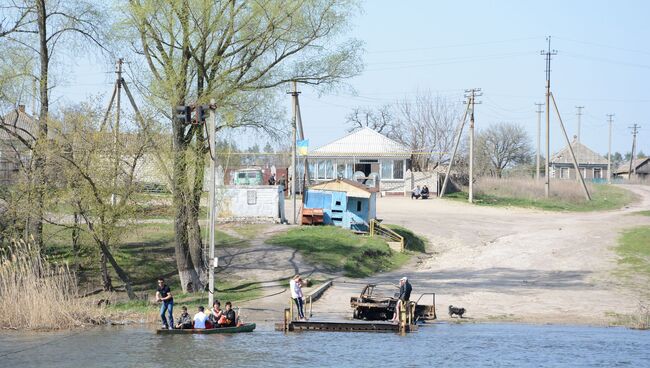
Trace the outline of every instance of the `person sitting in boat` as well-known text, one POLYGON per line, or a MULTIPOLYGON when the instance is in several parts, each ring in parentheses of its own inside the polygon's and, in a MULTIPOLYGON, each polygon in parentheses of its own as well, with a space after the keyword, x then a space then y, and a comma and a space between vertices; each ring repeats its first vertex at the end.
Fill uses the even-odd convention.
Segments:
POLYGON ((234 310, 232 309, 232 305, 230 301, 228 301, 225 305, 225 310, 220 318, 218 322, 219 327, 235 327, 236 325, 236 314, 234 310))
POLYGON ((194 323, 194 329, 205 329, 206 327, 206 321, 208 321, 208 317, 204 312, 204 307, 199 305, 198 309, 198 313, 195 314, 193 319, 194 323))
POLYGON ((192 320, 190 315, 188 314, 186 305, 181 308, 182 312, 182 313, 180 317, 177 321, 177 323, 175 327, 177 329, 190 329, 193 327, 192 324, 192 320))
POLYGON ((209 317, 209 323, 214 327, 218 326, 218 322, 222 315, 223 315, 223 311, 220 307, 220 302, 216 299, 213 304, 213 307, 210 312, 209 317))

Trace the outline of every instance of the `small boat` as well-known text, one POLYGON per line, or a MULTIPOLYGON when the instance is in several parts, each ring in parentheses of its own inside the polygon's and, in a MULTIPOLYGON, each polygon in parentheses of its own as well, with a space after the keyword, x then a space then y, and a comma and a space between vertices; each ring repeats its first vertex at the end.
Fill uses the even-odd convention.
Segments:
POLYGON ((232 327, 224 327, 205 329, 174 329, 170 330, 166 329, 157 329, 155 333, 159 334, 219 334, 229 333, 252 332, 256 327, 256 323, 247 323, 240 326, 232 327))

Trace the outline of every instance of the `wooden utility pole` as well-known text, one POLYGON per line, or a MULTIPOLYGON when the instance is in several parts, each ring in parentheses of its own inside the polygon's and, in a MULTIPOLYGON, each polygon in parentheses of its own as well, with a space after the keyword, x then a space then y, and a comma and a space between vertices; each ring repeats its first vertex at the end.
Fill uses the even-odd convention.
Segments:
POLYGON ((293 206, 293 224, 297 224, 296 190, 297 158, 297 119, 298 97, 299 92, 297 90, 297 82, 293 80, 292 85, 292 90, 290 93, 292 96, 292 109, 293 113, 292 126, 292 170, 291 191, 291 195, 293 206))
POLYGON ((114 165, 113 188, 113 192, 111 195, 111 204, 115 207, 117 199, 117 194, 116 194, 118 178, 120 157, 119 156, 119 149, 118 145, 120 121, 121 99, 122 75, 122 69, 123 59, 121 58, 117 60, 116 71, 117 76, 115 89, 116 91, 116 117, 113 132, 114 156, 114 165))
POLYGON ((469 99, 466 103, 468 103, 468 108, 471 109, 470 119, 469 136, 469 172, 468 195, 468 202, 473 204, 473 164, 474 142, 474 124, 475 122, 474 117, 474 112, 475 104, 480 102, 475 102, 475 97, 483 95, 480 93, 481 89, 479 88, 465 90, 465 97, 469 99))
POLYGON ((545 56, 546 60, 546 154, 545 177, 545 196, 547 199, 550 195, 550 122, 550 83, 551 67, 550 69, 551 61, 551 56, 556 55, 558 51, 554 50, 551 50, 551 36, 547 36, 548 46, 548 50, 541 50, 541 54, 545 56))
MULTIPOLYGON (((637 124, 636 123, 631 127, 628 128, 632 129, 633 139, 631 154, 630 159, 628 175, 628 180, 632 180, 633 166, 633 162, 635 154, 636 142, 636 138, 638 131, 641 127, 637 124)), ((634 170, 635 172, 635 167, 634 170)))
POLYGON ((543 105, 543 103, 536 103, 534 104, 538 107, 537 108, 536 112, 538 116, 537 125, 537 139, 536 162, 536 180, 539 181, 540 177, 540 157, 541 135, 541 113, 544 111, 540 109, 543 105))
POLYGON ((469 103, 462 118, 459 123, 457 136, 455 145, 449 163, 443 183, 442 189, 439 194, 439 197, 443 197, 445 193, 449 179, 454 160, 459 144, 462 134, 467 116, 470 107, 469 103))
MULTIPOLYGON (((209 301, 208 306, 212 306, 214 299, 214 286, 215 282, 214 277, 214 268, 216 267, 215 250, 215 236, 216 208, 216 202, 215 198, 216 186, 216 126, 215 99, 210 100, 208 123, 208 142, 210 153, 210 181, 208 204, 209 202, 209 289, 209 301)), ((201 118, 197 116, 197 121, 201 118)), ((199 120, 198 124, 202 124, 199 120)))
POLYGON ((577 176, 582 185, 587 200, 591 200, 591 197, 581 172, 579 169, 578 162, 577 160, 567 133, 565 127, 561 118, 560 113, 558 108, 553 94, 551 92, 550 96, 553 102, 554 110, 555 110, 563 133, 573 161, 576 170, 577 176))
POLYGON ((607 114, 608 118, 609 126, 609 132, 608 153, 608 165, 607 172, 608 178, 607 180, 608 184, 611 184, 612 173, 611 170, 611 153, 612 133, 612 119, 614 115, 615 114, 607 114))
POLYGON ((584 109, 584 106, 575 106, 575 107, 577 110, 577 142, 580 143, 581 141, 581 123, 582 109, 584 109))

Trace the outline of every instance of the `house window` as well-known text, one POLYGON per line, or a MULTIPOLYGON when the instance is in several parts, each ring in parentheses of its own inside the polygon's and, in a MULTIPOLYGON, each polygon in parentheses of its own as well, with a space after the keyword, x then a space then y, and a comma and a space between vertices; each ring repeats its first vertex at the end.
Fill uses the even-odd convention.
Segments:
POLYGON ((332 160, 326 160, 326 174, 325 172, 326 179, 334 179, 334 165, 332 160))
POLYGON ((566 168, 564 167, 560 169, 560 178, 563 179, 569 179, 569 168, 566 168))
POLYGON ((320 179, 326 179, 326 164, 325 160, 319 160, 317 166, 318 166, 317 173, 317 178, 320 179))
POLYGON ((593 171, 593 178, 596 179, 601 179, 602 177, 601 168, 594 168, 593 171))
POLYGON ((361 210, 362 206, 361 201, 357 201, 357 212, 361 212, 361 210))
POLYGON ((256 205, 257 203, 257 195, 256 191, 252 190, 248 190, 247 193, 247 204, 250 205, 256 205))
POLYGON ((392 179, 393 169, 393 161, 391 160, 381 160, 381 179, 392 179))

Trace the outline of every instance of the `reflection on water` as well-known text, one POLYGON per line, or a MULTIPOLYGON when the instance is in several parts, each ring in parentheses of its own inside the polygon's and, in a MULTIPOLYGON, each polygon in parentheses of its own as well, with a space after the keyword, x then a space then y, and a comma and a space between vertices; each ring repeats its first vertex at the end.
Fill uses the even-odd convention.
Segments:
POLYGON ((604 328, 502 324, 435 324, 421 327, 418 332, 402 336, 388 333, 347 333, 313 332, 284 334, 273 330, 271 325, 261 325, 254 333, 229 335, 182 335, 158 336, 151 329, 135 327, 105 328, 63 333, 34 334, 24 333, 0 333, 0 367, 225 367, 289 367, 307 364, 312 367, 373 367, 492 366, 533 367, 544 366, 599 367, 626 366, 648 366, 650 341, 650 332, 613 328, 604 328))

